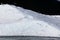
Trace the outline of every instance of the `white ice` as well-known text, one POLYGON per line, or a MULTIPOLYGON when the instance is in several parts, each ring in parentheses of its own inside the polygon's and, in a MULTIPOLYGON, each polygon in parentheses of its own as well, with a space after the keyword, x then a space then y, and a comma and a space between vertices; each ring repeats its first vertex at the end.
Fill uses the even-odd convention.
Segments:
POLYGON ((0 36, 13 36, 18 35, 22 36, 20 35, 31 36, 49 36, 60 37, 60 29, 59 31, 60 27, 59 28, 60 25, 58 25, 60 21, 60 20, 56 20, 56 18, 46 15, 40 14, 36 12, 29 10, 19 7, 13 5, 3 4, 4 5, 0 5, 0 36))

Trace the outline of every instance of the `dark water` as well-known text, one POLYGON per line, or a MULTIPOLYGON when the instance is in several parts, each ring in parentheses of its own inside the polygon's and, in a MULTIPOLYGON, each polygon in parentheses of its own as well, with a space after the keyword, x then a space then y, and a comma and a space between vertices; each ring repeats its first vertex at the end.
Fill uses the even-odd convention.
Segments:
POLYGON ((0 40, 60 40, 60 37, 46 37, 34 36, 12 36, 8 37, 10 36, 6 36, 4 37, 0 37, 0 40))

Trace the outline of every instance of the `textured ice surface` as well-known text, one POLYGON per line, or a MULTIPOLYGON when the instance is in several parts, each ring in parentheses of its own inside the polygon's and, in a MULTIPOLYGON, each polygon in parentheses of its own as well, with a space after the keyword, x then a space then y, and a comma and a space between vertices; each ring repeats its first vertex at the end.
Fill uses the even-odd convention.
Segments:
POLYGON ((4 5, 0 5, 0 23, 4 23, 11 22, 15 21, 24 17, 24 16, 21 11, 20 11, 16 8, 14 6, 6 5, 8 4, 4 5))
POLYGON ((56 19, 46 15, 40 14, 39 14, 36 12, 34 12, 30 10, 24 9, 20 7, 17 7, 13 5, 3 4, 5 5, 0 5, 0 12, 1 10, 0 15, 0 35, 3 36, 7 36, 16 35, 20 35, 33 36, 52 36, 57 37, 55 36, 59 37, 60 35, 59 25, 56 25, 56 21, 58 23, 56 19))
POLYGON ((49 17, 57 18, 55 19, 60 20, 60 15, 53 15, 49 17))

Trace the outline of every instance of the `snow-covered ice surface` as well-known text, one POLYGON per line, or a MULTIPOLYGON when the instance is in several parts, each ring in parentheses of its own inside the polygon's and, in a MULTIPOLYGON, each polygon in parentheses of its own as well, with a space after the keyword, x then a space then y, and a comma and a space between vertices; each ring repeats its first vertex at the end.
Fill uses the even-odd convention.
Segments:
POLYGON ((60 31, 59 28, 60 30, 60 26, 59 23, 60 25, 60 20, 57 19, 48 15, 39 14, 39 13, 29 10, 19 7, 13 5, 3 4, 5 5, 0 5, 0 36, 13 36, 17 35, 20 36, 18 35, 22 36, 20 35, 31 36, 47 36, 60 37, 60 31))
POLYGON ((16 8, 9 5, 0 5, 0 23, 11 22, 12 22, 20 18, 20 19, 24 17, 25 16, 21 13, 23 12, 21 12, 17 9, 16 8), (22 14, 19 14, 20 13, 22 14))
POLYGON ((60 20, 60 15, 51 15, 50 17, 57 18, 55 19, 60 20))

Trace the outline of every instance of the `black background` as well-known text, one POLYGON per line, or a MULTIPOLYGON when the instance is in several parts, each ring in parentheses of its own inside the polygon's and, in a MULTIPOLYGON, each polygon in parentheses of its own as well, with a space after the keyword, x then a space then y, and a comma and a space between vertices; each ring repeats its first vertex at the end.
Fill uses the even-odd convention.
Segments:
POLYGON ((57 0, 0 0, 0 3, 7 4, 11 4, 22 7, 28 9, 38 12, 42 13, 42 14, 55 15, 60 15, 60 2, 57 2, 57 0))

